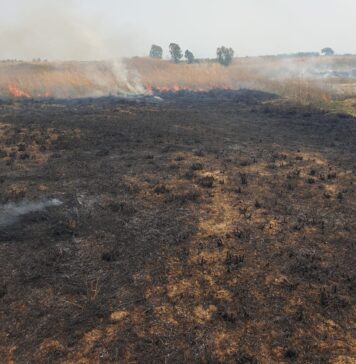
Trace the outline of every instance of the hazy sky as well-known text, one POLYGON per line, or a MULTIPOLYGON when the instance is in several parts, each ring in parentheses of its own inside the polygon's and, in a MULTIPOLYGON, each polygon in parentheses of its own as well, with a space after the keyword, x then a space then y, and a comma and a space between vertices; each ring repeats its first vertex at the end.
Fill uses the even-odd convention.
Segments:
POLYGON ((339 53, 356 53, 356 0, 124 0, 0 0, 0 58, 15 58, 30 59, 34 57, 53 59, 87 59, 108 58, 120 56, 146 55, 152 42, 164 46, 166 56, 169 42, 177 42, 185 49, 190 49, 199 57, 211 57, 215 55, 216 47, 222 45, 232 46, 238 56, 295 52, 300 51, 317 51, 326 46, 332 47, 339 53))

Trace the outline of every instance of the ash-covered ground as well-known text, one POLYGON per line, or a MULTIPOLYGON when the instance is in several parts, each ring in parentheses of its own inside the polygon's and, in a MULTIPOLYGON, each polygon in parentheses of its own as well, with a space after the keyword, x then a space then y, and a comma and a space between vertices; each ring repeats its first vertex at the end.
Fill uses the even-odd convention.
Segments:
POLYGON ((293 106, 272 95, 250 91, 217 91, 194 93, 182 91, 135 99, 108 98, 75 100, 7 100, 0 103, 0 216, 7 222, 0 225, 0 361, 19 363, 101 363, 112 362, 135 363, 353 363, 355 342, 352 333, 354 310, 356 203, 355 192, 356 120, 349 116, 293 106), (10 211, 21 212, 11 219, 5 219, 10 211))

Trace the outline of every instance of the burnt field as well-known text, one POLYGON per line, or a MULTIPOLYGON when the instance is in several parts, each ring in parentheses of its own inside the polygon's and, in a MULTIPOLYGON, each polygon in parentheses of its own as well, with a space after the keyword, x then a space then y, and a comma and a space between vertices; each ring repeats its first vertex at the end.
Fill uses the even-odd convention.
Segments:
POLYGON ((345 114, 334 114, 288 104, 273 95, 250 91, 213 91, 204 93, 177 92, 135 99, 110 98, 74 100, 2 100, 0 109, 0 361, 6 363, 104 363, 108 362, 143 363, 353 363, 355 342, 352 333, 354 310, 356 203, 355 192, 356 120, 345 114))

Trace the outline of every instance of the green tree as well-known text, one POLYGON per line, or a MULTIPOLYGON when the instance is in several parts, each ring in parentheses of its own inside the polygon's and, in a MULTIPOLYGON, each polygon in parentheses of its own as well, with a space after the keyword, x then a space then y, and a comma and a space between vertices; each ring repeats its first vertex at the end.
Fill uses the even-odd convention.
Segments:
POLYGON ((322 49, 321 52, 323 54, 326 56, 331 56, 335 54, 335 53, 333 49, 329 47, 326 47, 322 49))
POLYGON ((187 50, 185 52, 185 58, 187 59, 187 63, 190 64, 194 63, 195 59, 194 55, 191 51, 187 50))
POLYGON ((163 48, 157 45, 152 45, 151 48, 149 56, 152 58, 162 59, 163 53, 163 48))
POLYGON ((231 64, 233 59, 234 54, 234 50, 232 48, 228 48, 223 46, 217 49, 217 58, 219 63, 225 66, 227 66, 231 64))
POLYGON ((178 63, 179 63, 181 59, 183 56, 182 51, 179 45, 175 43, 171 43, 169 46, 169 48, 171 56, 173 62, 178 63))

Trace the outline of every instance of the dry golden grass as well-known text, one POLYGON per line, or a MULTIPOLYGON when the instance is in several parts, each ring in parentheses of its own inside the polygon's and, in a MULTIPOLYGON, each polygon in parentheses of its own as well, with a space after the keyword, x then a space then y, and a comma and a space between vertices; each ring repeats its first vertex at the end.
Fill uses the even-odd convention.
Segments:
POLYGON ((312 102, 326 102, 337 96, 349 97, 356 94, 356 83, 352 79, 347 80, 331 78, 311 78, 303 75, 303 69, 335 64, 341 67, 356 67, 356 57, 343 57, 332 59, 328 57, 292 59, 262 57, 258 58, 248 58, 238 59, 228 68, 215 63, 192 64, 175 64, 165 61, 159 61, 146 58, 138 58, 128 61, 128 66, 138 71, 144 84, 159 89, 177 90, 181 88, 193 90, 208 90, 214 88, 228 88, 232 89, 247 88, 256 89, 269 92, 273 92, 299 102, 307 103, 312 102))
POLYGON ((185 89, 197 91, 204 91, 221 88, 231 89, 248 88, 275 93, 292 100, 302 103, 324 104, 333 99, 345 99, 356 95, 356 83, 354 79, 328 78, 319 76, 311 77, 309 70, 323 71, 332 69, 345 70, 356 69, 356 57, 334 57, 285 58, 277 57, 266 57, 238 58, 227 68, 216 63, 182 64, 174 64, 168 61, 156 60, 148 58, 133 58, 118 62, 114 61, 106 62, 4 63, 0 64, 0 95, 7 96, 14 94, 18 96, 34 96, 75 97, 102 96, 119 93, 141 93, 152 88, 158 89, 163 91, 185 89))

